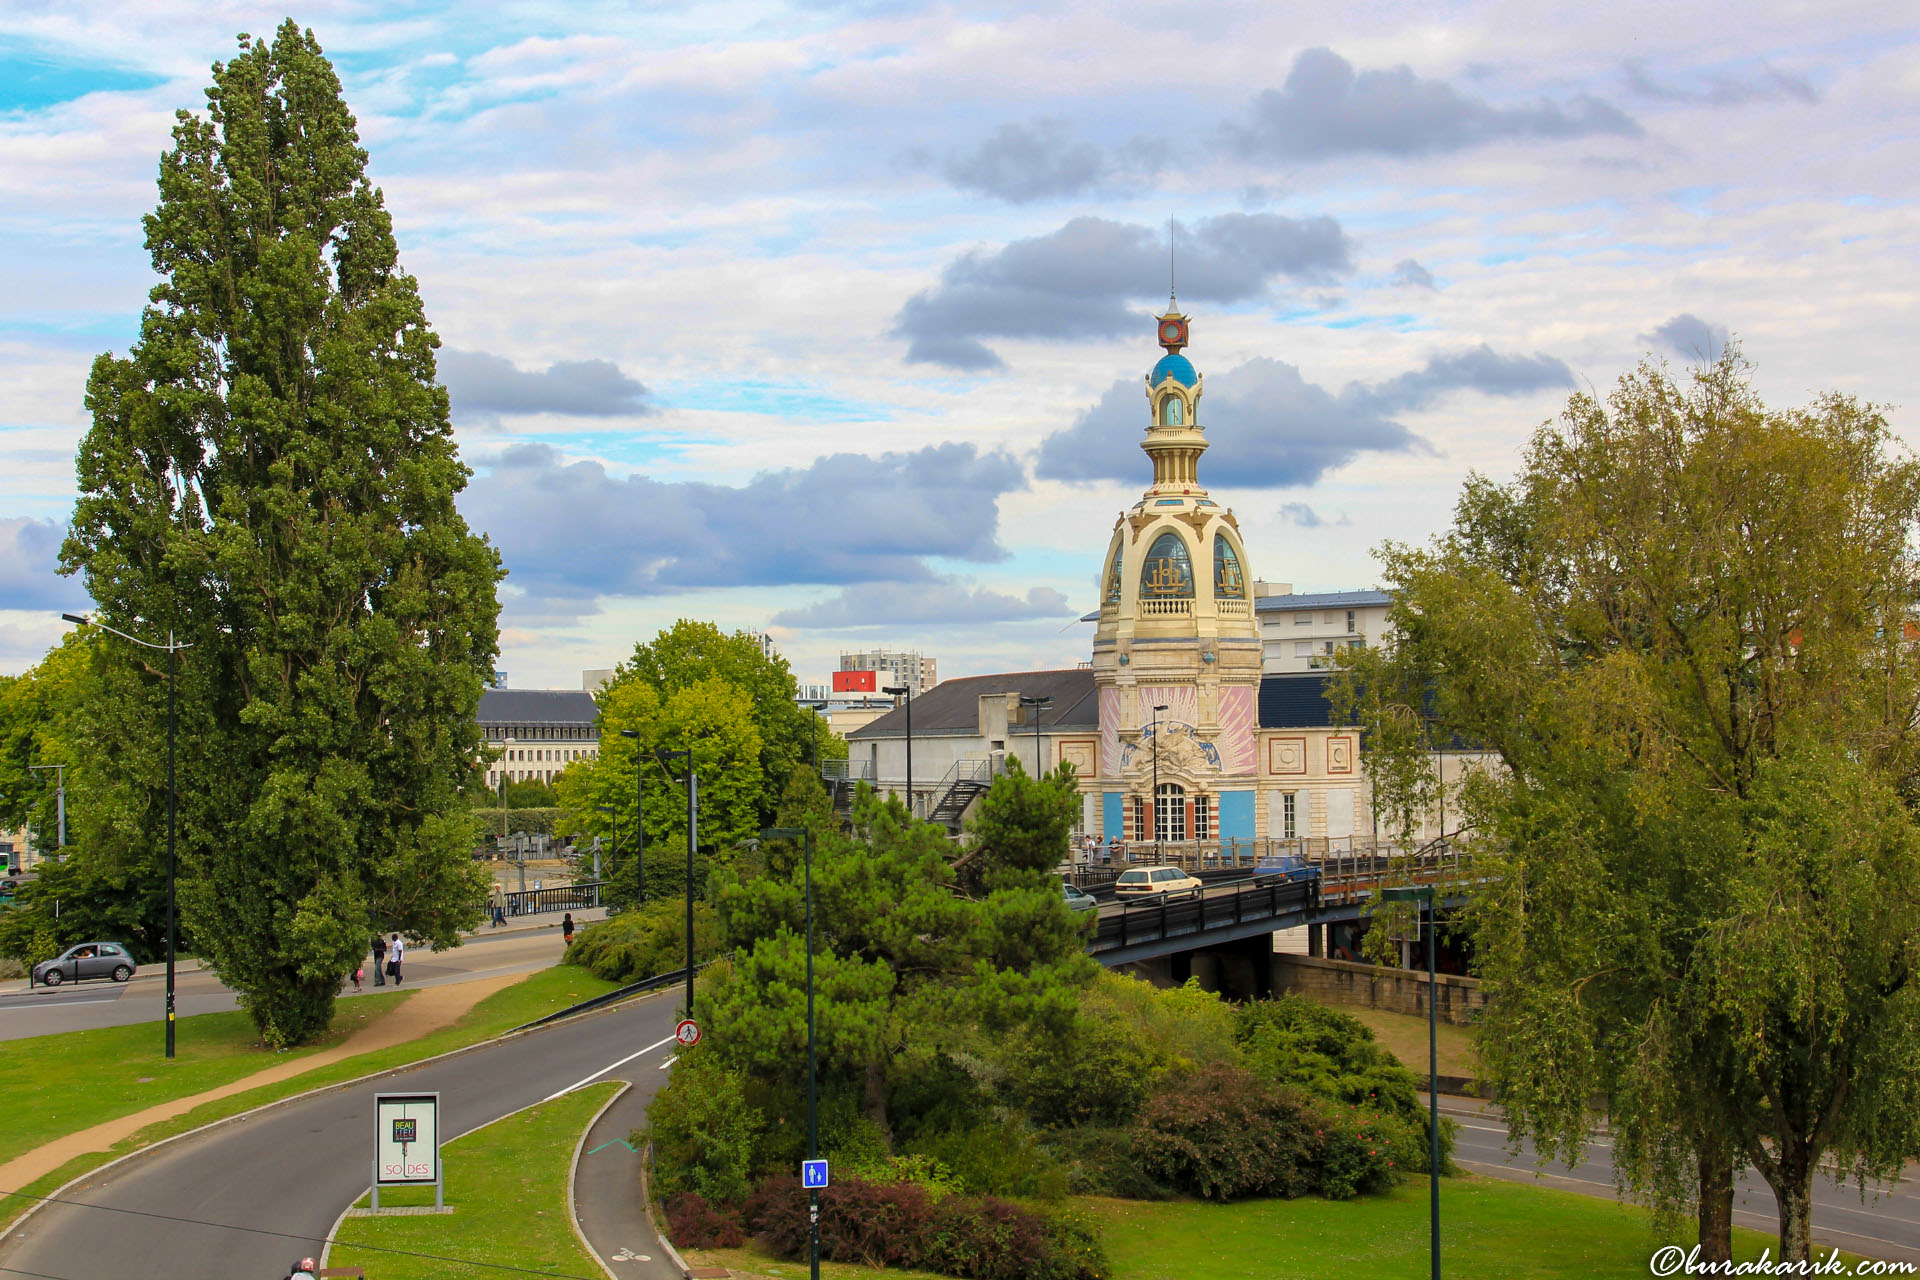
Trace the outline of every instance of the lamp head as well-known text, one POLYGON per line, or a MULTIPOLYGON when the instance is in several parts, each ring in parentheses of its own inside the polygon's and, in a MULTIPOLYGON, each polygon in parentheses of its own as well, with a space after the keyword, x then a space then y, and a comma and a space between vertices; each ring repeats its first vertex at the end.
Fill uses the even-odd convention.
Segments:
POLYGON ((90 620, 88 616, 69 613, 62 613, 61 617, 66 621, 82 627, 89 625, 90 620))
POLYGON ((881 688, 881 692, 891 695, 897 696, 910 694, 910 686, 886 686, 881 688))
POLYGON ((623 729, 619 731, 619 736, 631 739, 637 739, 641 736, 639 731, 631 729, 623 729))

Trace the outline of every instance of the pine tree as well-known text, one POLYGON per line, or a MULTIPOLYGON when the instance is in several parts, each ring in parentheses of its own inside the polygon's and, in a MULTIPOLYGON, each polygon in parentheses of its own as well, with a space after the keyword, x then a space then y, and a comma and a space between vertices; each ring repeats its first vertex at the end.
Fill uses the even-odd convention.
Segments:
MULTIPOLYGON (((445 946, 478 917, 482 886, 469 858, 470 826, 460 792, 481 751, 474 710, 497 650, 499 558, 453 507, 469 473, 456 457, 445 390, 435 385, 435 346, 414 279, 400 269, 392 228, 334 72, 312 35, 286 22, 270 44, 241 35, 236 59, 214 66, 206 117, 181 111, 159 170, 160 204, 143 222, 158 284, 128 357, 97 359, 86 392, 93 420, 77 459, 80 496, 63 556, 67 571, 82 571, 104 622, 139 635, 181 637, 179 815, 183 911, 207 961, 239 992, 268 1044, 296 1044, 327 1028, 340 979, 364 952, 371 926, 445 946)), ((123 782, 153 791, 164 786, 166 667, 131 651, 99 721, 119 743, 123 782)), ((166 804, 146 803, 121 838, 163 845, 166 804)))

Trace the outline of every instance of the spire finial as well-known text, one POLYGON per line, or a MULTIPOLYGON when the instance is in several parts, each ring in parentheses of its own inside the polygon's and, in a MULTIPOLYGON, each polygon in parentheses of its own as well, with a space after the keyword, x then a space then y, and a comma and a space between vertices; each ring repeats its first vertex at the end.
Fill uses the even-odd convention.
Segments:
POLYGON ((1174 217, 1170 214, 1169 221, 1169 311, 1175 310, 1177 306, 1177 297, 1175 287, 1175 246, 1174 242, 1175 222, 1174 217))

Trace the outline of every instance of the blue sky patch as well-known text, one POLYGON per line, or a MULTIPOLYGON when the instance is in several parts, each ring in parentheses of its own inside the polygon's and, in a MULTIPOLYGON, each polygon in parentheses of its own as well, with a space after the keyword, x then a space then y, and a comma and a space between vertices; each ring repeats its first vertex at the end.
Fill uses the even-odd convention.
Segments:
POLYGON ((96 92, 146 90, 167 82, 167 76, 108 65, 93 64, 66 56, 45 48, 0 39, 0 112, 22 112, 38 110, 96 92))

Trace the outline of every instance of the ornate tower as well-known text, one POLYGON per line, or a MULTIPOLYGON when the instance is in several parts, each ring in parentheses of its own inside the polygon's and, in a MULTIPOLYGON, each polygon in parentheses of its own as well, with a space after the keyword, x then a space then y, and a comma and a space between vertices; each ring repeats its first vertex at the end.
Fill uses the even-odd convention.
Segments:
POLYGON ((1119 516, 1107 550, 1092 660, 1099 697, 1103 834, 1136 843, 1210 843, 1254 836, 1257 709, 1262 654, 1245 554, 1234 515, 1214 502, 1197 478, 1198 461, 1209 445, 1196 413, 1204 382, 1182 350, 1188 343, 1188 320, 1172 301, 1155 323, 1164 354, 1145 378, 1149 420, 1141 446, 1153 463, 1153 481, 1139 501, 1119 516))

